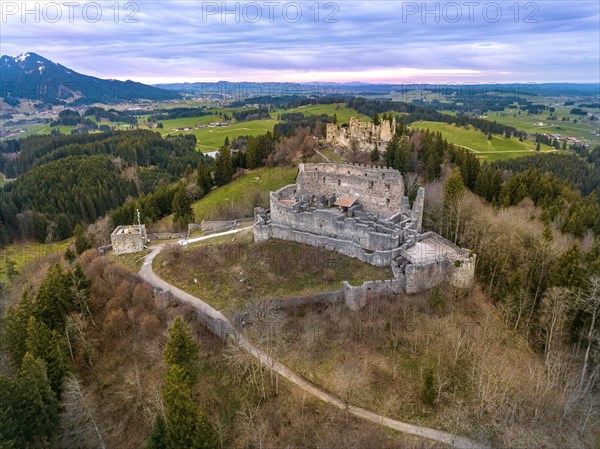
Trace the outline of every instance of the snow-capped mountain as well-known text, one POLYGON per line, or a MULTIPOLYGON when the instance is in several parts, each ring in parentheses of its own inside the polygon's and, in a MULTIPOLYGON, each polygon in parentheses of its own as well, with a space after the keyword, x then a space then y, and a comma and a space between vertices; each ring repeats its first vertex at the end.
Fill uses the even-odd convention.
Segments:
POLYGON ((176 99, 180 97, 178 93, 131 81, 106 80, 81 74, 59 64, 51 61, 35 53, 26 53, 15 57, 5 55, 0 58, 0 97, 7 99, 24 99, 37 100, 49 103, 55 103, 59 101, 74 100, 80 103, 115 103, 140 99, 159 100, 165 100, 176 99))

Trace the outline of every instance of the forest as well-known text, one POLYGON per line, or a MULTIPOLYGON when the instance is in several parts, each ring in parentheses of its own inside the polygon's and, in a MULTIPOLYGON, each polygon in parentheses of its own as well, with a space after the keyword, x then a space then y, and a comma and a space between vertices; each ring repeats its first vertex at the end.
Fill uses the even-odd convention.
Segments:
POLYGON ((91 224, 109 211, 123 204, 127 198, 149 192, 178 180, 188 168, 211 163, 210 159, 195 150, 195 136, 161 138, 159 134, 143 130, 138 131, 113 132, 74 136, 36 136, 16 141, 9 141, 3 144, 0 166, 7 177, 19 177, 5 185, 0 193, 0 241, 5 244, 16 239, 25 240, 32 238, 42 242, 64 239, 70 236, 76 224, 91 224))

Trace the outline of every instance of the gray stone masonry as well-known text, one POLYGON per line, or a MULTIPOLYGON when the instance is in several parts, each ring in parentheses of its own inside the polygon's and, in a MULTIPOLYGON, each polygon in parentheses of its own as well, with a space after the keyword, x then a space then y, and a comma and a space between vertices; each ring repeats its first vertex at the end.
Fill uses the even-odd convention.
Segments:
POLYGON ((111 235, 111 240, 113 251, 117 256, 124 254, 134 253, 143 251, 146 243, 148 243, 148 239, 145 225, 131 225, 129 226, 118 226, 111 235))
POLYGON ((469 288, 474 280, 475 255, 432 232, 421 233, 425 191, 420 188, 412 208, 403 193, 403 181, 399 171, 371 166, 326 163, 328 164, 301 164, 296 184, 286 186, 270 194, 270 210, 259 208, 255 210, 254 242, 262 242, 272 239, 295 242, 334 251, 376 266, 391 266, 395 279, 391 281, 374 281, 358 287, 344 285, 344 298, 348 307, 353 310, 361 309, 372 295, 405 293, 414 294, 446 282, 457 288, 469 288), (341 196, 355 198, 355 202, 340 202, 341 207, 333 206, 341 196))

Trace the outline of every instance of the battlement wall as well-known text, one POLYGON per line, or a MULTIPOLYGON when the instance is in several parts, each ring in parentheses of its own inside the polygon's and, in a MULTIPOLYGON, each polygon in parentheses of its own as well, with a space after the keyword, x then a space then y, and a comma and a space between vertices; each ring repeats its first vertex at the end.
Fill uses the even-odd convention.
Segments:
POLYGON ((371 166, 342 164, 301 164, 297 181, 297 196, 307 198, 313 195, 318 196, 324 195, 326 196, 346 194, 358 197, 364 211, 383 218, 388 218, 403 212, 404 183, 400 172, 396 170, 371 166))
POLYGON ((270 195, 270 217, 273 224, 280 225, 303 232, 329 237, 354 243, 368 251, 385 251, 398 248, 403 240, 404 232, 390 229, 371 221, 350 218, 336 209, 317 209, 310 211, 301 211, 300 204, 290 205, 281 204, 280 199, 287 199, 295 186, 287 186, 270 195))

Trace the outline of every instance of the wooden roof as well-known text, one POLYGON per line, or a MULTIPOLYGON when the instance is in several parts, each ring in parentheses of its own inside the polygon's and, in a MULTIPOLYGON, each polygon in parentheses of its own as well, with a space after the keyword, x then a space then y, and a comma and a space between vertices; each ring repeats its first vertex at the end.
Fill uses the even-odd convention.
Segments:
POLYGON ((350 195, 341 195, 334 204, 335 206, 344 207, 350 207, 356 202, 358 198, 350 195))

